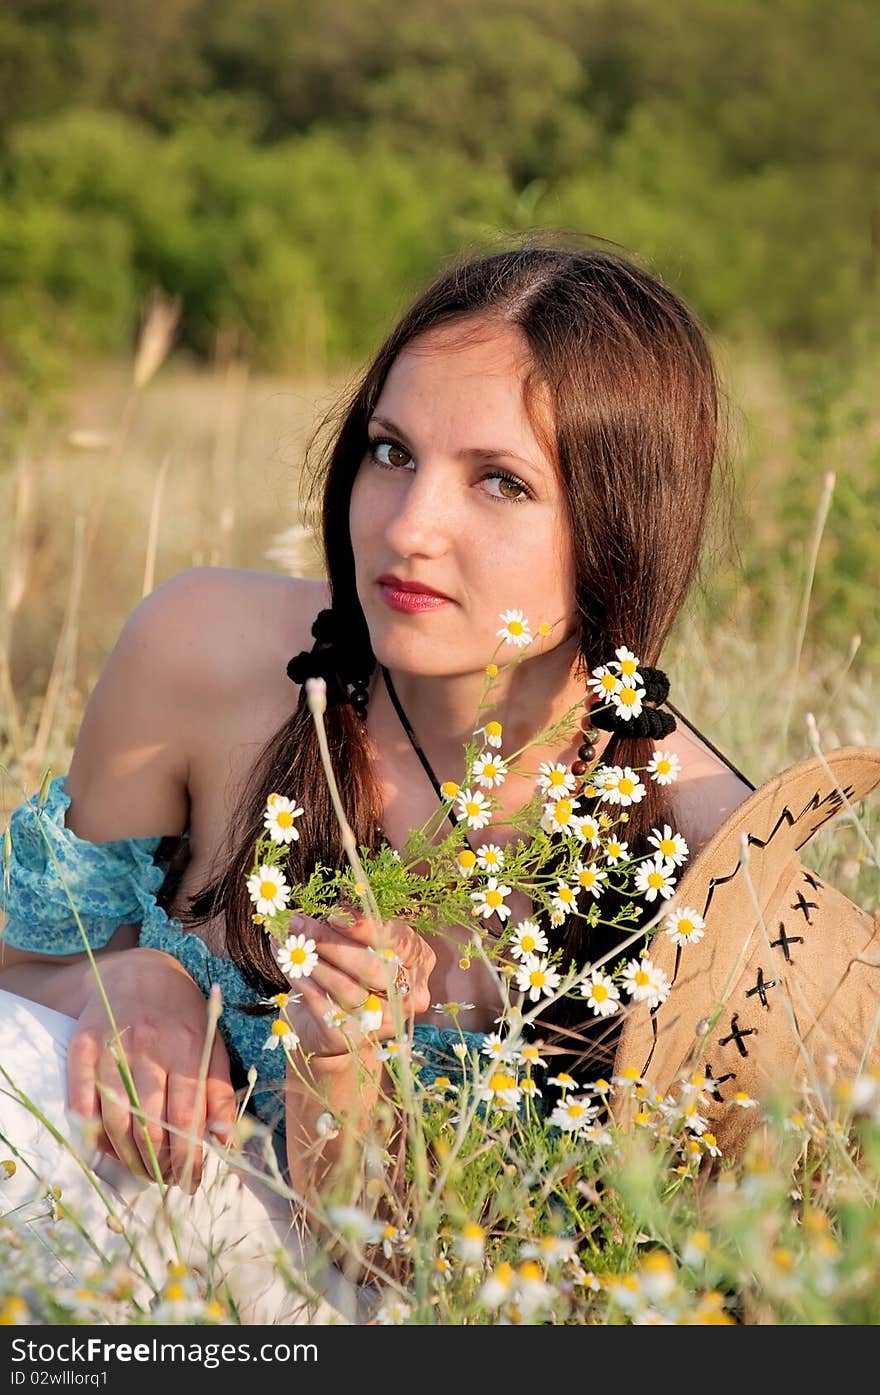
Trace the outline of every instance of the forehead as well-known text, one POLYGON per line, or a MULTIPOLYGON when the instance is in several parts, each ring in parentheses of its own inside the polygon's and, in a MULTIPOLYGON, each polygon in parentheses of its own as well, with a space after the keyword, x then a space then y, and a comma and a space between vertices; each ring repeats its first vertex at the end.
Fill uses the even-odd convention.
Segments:
POLYGON ((532 376, 533 364, 528 342, 520 330, 512 326, 465 322, 432 329, 409 343, 393 361, 375 410, 416 435, 428 430, 445 432, 462 447, 508 448, 524 453, 526 449, 540 458, 548 456, 550 413, 545 391, 532 376))

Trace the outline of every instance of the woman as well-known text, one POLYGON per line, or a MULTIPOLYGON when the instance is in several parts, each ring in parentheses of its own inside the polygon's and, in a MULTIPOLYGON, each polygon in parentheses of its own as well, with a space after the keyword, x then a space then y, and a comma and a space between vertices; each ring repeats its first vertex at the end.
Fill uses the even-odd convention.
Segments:
MULTIPOLYGON (((328 680, 327 728, 347 816, 359 847, 397 846, 437 808, 437 782, 457 777, 504 608, 517 608, 542 629, 522 663, 502 667, 493 710, 510 748, 519 748, 587 695, 590 673, 624 644, 655 665, 697 568, 719 442, 719 391, 712 359, 697 318, 659 278, 613 252, 572 247, 550 237, 448 266, 402 317, 352 393, 329 454, 322 494, 326 584, 245 571, 193 569, 158 587, 131 615, 90 699, 69 772, 51 787, 42 822, 86 902, 83 917, 149 1127, 144 1134, 120 1090, 106 1007, 62 889, 46 911, 57 869, 21 847, 37 801, 13 824, 12 887, 0 988, 73 1018, 67 1062, 70 1108, 100 1123, 99 1150, 151 1176, 153 1149, 163 1178, 191 1189, 199 1185, 205 1129, 227 1130, 249 1065, 260 1072, 252 1102, 263 1119, 285 1128, 289 1177, 297 1194, 317 1194, 339 1161, 349 1131, 322 1130, 321 1114, 365 1119, 378 1099, 379 1044, 397 1031, 385 960, 371 950, 391 944, 418 1039, 442 1066, 452 1035, 439 1003, 468 1002, 456 1025, 474 1034, 491 1030, 502 1006, 497 977, 485 966, 461 967, 460 935, 421 937, 402 921, 383 927, 360 915, 293 926, 316 940, 318 962, 289 1015, 310 1060, 308 1081, 289 1071, 282 1100, 283 1053, 262 1051, 272 996, 289 985, 253 916, 246 881, 270 793, 280 790, 304 806, 290 850, 288 881, 303 880, 317 861, 340 868, 346 861, 304 692, 291 690, 290 676, 320 673, 328 680), (381 998, 382 1025, 351 1054, 345 1033, 327 1021, 327 999, 352 1012, 370 991, 381 998), (196 1088, 214 981, 222 985, 224 1005, 202 1095, 196 1088), (119 860, 111 896, 101 861, 110 840, 119 860)), ((682 778, 669 789, 655 783, 629 813, 633 851, 664 821, 683 834, 693 856, 750 792, 750 786, 692 731, 678 727, 663 742, 681 760, 682 778)), ((645 769, 656 747, 624 727, 540 745, 529 752, 529 765, 602 761, 645 769)), ((577 1005, 562 1001, 555 1016, 562 1046, 577 1046, 605 1072, 611 1057, 577 1005)), ((510 819, 534 792, 534 774, 505 782, 490 837, 500 847, 514 834, 510 819)), ((610 947, 573 920, 552 934, 581 963, 610 947)))

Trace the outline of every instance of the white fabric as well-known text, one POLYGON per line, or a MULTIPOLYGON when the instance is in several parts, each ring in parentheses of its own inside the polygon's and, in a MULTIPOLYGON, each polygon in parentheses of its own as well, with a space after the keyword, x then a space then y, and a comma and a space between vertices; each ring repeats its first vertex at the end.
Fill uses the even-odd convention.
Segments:
POLYGON ((192 1197, 175 1186, 167 1188, 164 1206, 158 1184, 134 1176, 118 1162, 96 1153, 90 1160, 93 1171, 80 1161, 74 1141, 81 1137, 77 1122, 66 1108, 66 1056, 75 1019, 0 988, 0 1160, 15 1159, 15 1174, 0 1184, 0 1214, 15 1212, 17 1221, 41 1232, 51 1280, 72 1290, 83 1277, 72 1273, 67 1245, 78 1239, 85 1269, 96 1268, 96 1254, 69 1223, 64 1225, 65 1247, 62 1255, 56 1236, 60 1231, 47 1217, 46 1192, 49 1186, 61 1187, 63 1207, 78 1218, 98 1249, 140 1275, 138 1298, 146 1305, 167 1279, 167 1264, 178 1260, 224 1281, 241 1323, 356 1323, 366 1320, 369 1294, 349 1281, 298 1234, 295 1211, 281 1185, 271 1186, 264 1164, 245 1150, 245 1161, 262 1176, 250 1176, 213 1150, 206 1157, 202 1183, 192 1197), (65 1147, 21 1100, 25 1095, 74 1149, 65 1147), (124 1234, 108 1226, 108 1205, 123 1224, 124 1234))

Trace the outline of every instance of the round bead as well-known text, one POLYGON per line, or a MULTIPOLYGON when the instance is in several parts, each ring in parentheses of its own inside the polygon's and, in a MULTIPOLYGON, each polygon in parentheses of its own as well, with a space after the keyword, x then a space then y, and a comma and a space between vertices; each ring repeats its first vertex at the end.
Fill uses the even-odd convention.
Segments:
POLYGON ((595 757, 595 753, 592 745, 588 744, 583 744, 578 748, 577 757, 579 762, 591 762, 595 757))
POLYGON ((593 726, 589 716, 585 716, 580 723, 580 728, 586 739, 597 741, 599 736, 598 730, 593 726))
POLYGON ((577 760, 571 764, 571 773, 577 777, 585 774, 588 768, 587 763, 583 760, 577 760))

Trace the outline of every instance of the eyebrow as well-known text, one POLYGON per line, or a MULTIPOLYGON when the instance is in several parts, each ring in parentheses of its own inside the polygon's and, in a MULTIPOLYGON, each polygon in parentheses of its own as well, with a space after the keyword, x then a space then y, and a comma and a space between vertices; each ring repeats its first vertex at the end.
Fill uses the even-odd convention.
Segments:
MULTIPOLYGON (((541 474, 540 467, 533 461, 517 454, 509 449, 497 448, 485 448, 471 447, 458 452, 459 458, 468 458, 480 461, 493 461, 503 458, 515 460, 541 474)), ((407 440, 406 432, 391 420, 378 415, 373 415, 367 425, 374 423, 399 436, 405 444, 407 440)))

